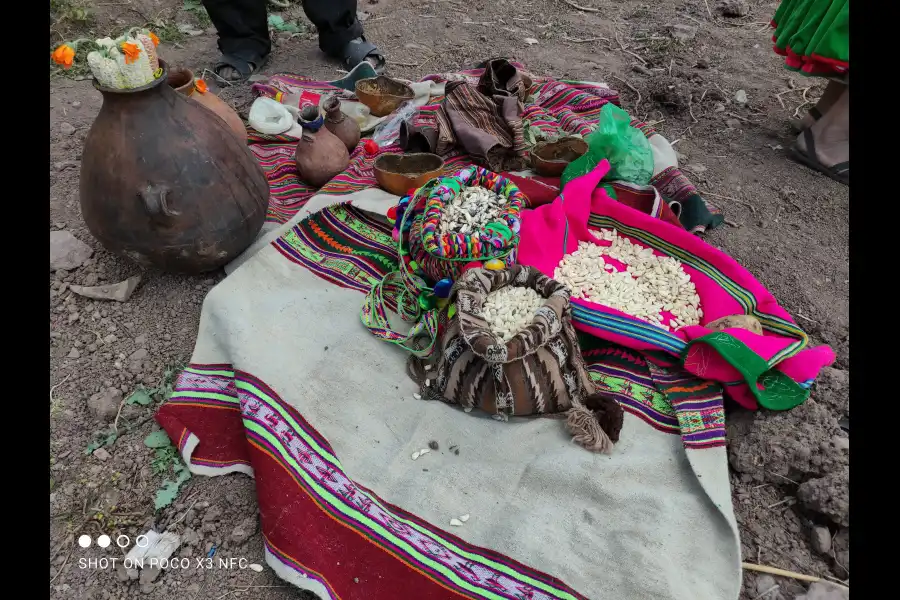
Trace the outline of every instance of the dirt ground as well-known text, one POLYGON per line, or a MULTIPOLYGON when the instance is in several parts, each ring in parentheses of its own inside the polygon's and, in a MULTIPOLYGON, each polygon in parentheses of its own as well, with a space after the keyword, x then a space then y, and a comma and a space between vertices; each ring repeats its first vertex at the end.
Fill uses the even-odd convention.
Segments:
MULTIPOLYGON (((808 403, 788 413, 730 411, 728 428, 734 504, 741 531, 743 560, 849 582, 849 334, 848 189, 787 159, 794 136, 788 122, 819 96, 824 83, 787 72, 772 51, 767 24, 777 5, 770 0, 728 1, 742 17, 726 17, 715 0, 663 0, 649 4, 634 0, 576 0, 589 10, 579 10, 566 0, 463 2, 448 0, 359 0, 366 33, 387 55, 390 74, 415 80, 428 73, 459 70, 496 55, 516 58, 537 74, 605 82, 622 93, 624 109, 654 125, 677 147, 682 165, 708 199, 723 209, 729 224, 705 236, 754 273, 818 343, 829 343, 839 355, 835 368, 825 371, 808 403), (745 105, 734 100, 739 89, 748 96, 745 105)), ((50 231, 68 231, 94 251, 79 269, 50 271, 50 588, 53 599, 122 600, 140 595, 152 599, 301 598, 266 568, 261 574, 249 569, 131 573, 82 565, 77 557, 109 555, 96 549, 74 552, 79 535, 137 535, 151 529, 176 531, 184 537, 181 556, 218 555, 263 564, 261 539, 255 514, 253 482, 245 476, 188 479, 170 506, 155 512, 153 500, 164 481, 177 476, 170 449, 149 449, 143 440, 158 427, 151 418, 178 369, 191 355, 204 296, 225 274, 185 278, 144 270, 103 250, 86 229, 79 208, 78 181, 82 143, 102 100, 89 81, 50 72, 50 231), (139 273, 142 281, 127 303, 93 301, 71 293, 70 284, 116 283, 139 273), (143 385, 150 393, 136 396, 141 402, 122 402, 143 385)), ((150 23, 163 39, 159 52, 168 60, 201 71, 217 58, 215 34, 195 0, 154 0, 96 3, 91 0, 52 0, 50 46, 89 30, 94 38, 117 34, 127 27, 150 23)), ((326 79, 339 77, 338 67, 319 54, 314 31, 295 4, 277 14, 304 27, 302 34, 275 32, 276 47, 265 73, 290 72, 326 79)), ((797 598, 806 592, 796 581, 746 573, 742 598, 797 598)), ((221 95, 246 115, 251 98, 247 85, 224 90, 221 95)))

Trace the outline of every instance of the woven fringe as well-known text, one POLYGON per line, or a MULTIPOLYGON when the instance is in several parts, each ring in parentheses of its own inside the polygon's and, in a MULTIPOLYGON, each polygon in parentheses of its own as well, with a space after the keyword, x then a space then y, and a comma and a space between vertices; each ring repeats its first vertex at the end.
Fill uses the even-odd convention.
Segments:
POLYGON ((615 400, 599 394, 594 394, 585 399, 585 405, 579 402, 573 403, 573 407, 567 412, 567 428, 573 437, 573 441, 590 451, 611 454, 614 444, 618 441, 624 418, 624 412, 615 400))
POLYGON ((567 428, 573 437, 573 441, 589 451, 611 454, 614 444, 600 426, 592 411, 579 404, 568 411, 567 428))

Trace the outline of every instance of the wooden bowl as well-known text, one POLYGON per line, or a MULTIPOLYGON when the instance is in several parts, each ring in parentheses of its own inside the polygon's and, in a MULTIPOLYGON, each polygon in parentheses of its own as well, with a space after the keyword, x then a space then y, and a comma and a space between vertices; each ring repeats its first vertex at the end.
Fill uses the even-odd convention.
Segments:
POLYGON ((443 159, 437 155, 429 153, 413 153, 404 155, 394 154, 382 154, 375 160, 374 169, 376 180, 383 189, 395 195, 402 196, 409 190, 420 187, 432 179, 441 175, 444 163, 443 159))
POLYGON ((414 99, 415 95, 410 86, 385 76, 379 76, 375 78, 362 79, 356 82, 355 89, 357 98, 370 109, 372 115, 378 117, 389 115, 403 103, 414 99))
POLYGON ((535 145, 530 155, 532 167, 540 176, 556 177, 560 176, 568 165, 585 154, 588 150, 588 145, 583 139, 575 137, 565 137, 553 142, 541 142, 535 145))

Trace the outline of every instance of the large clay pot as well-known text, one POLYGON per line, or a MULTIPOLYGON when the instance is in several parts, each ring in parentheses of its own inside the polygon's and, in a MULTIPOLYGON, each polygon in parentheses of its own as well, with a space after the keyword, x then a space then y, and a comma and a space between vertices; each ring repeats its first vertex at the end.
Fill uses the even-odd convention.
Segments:
POLYGON ((106 249, 144 264, 175 272, 198 273, 213 270, 231 261, 252 243, 262 227, 268 205, 269 187, 263 171, 245 143, 239 141, 221 118, 175 91, 168 85, 165 65, 161 76, 151 84, 131 90, 107 89, 94 82, 94 86, 103 94, 103 105, 86 138, 83 151, 80 184, 80 199, 83 216, 88 228, 106 249))
POLYGON ((211 92, 199 93, 194 84, 194 75, 191 70, 181 67, 167 67, 169 75, 169 85, 178 92, 192 99, 213 112, 225 121, 229 128, 235 132, 240 140, 246 142, 247 136, 247 130, 241 118, 232 107, 211 92))
POLYGON ((346 116, 341 110, 340 100, 335 96, 329 96, 324 102, 322 107, 325 114, 325 127, 343 142, 349 151, 353 151, 359 142, 361 135, 360 129, 358 125, 353 119, 346 116))
POLYGON ((346 169, 349 164, 349 153, 344 143, 324 126, 324 119, 317 106, 307 106, 301 113, 298 121, 304 130, 295 151, 295 158, 299 179, 315 187, 321 187, 346 169))

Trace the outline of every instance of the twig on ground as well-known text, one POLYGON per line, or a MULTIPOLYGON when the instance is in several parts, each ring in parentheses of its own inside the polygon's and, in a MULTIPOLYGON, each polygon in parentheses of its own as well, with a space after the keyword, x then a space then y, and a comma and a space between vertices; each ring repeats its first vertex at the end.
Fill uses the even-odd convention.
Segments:
POLYGON ((768 506, 767 509, 771 509, 784 504, 790 502, 794 500, 794 497, 790 496, 788 496, 788 497, 778 502, 768 506))
POLYGON ((713 19, 713 14, 712 16, 711 10, 709 5, 708 0, 704 0, 705 5, 710 19, 713 19))
POLYGON ((575 43, 587 43, 599 41, 604 41, 608 43, 611 43, 609 39, 604 37, 595 37, 583 39, 566 37, 563 37, 563 40, 568 42, 575 43))
POLYGON ((116 417, 114 421, 114 430, 117 437, 119 435, 118 426, 118 422, 123 408, 129 396, 125 396, 120 403, 118 409, 116 417))
POLYGON ((636 58, 646 67, 648 63, 647 62, 646 60, 639 55, 632 51, 625 49, 623 49, 624 52, 636 58))
POLYGON ((781 478, 795 485, 799 486, 800 484, 797 482, 787 477, 777 473, 771 471, 767 471, 768 473, 781 478))
POLYGON ((74 546, 73 546, 60 568, 54 576, 49 582, 52 586, 52 584, 60 574, 62 574, 74 550, 74 546))
POLYGON ((690 101, 688 105, 689 111, 689 113, 694 123, 698 123, 699 122, 697 118, 694 115, 692 111, 692 104, 690 101))
POLYGON ((732 197, 721 195, 715 193, 709 192, 703 192, 702 195, 708 196, 712 197, 726 200, 734 202, 741 204, 745 206, 754 214, 756 214, 756 208, 751 204, 746 202, 732 197))
POLYGON ((172 523, 167 526, 167 529, 171 529, 175 525, 182 521, 185 517, 188 511, 190 511, 200 498, 197 498, 184 512, 181 517, 172 523))
POLYGON ((726 218, 723 222, 727 225, 734 228, 739 228, 741 225, 739 223, 732 221, 726 218))
POLYGON ((627 87, 637 95, 637 100, 633 109, 636 113, 637 107, 641 104, 642 97, 639 91, 630 83, 626 80, 615 75, 611 75, 610 77, 619 81, 626 85, 627 87))
POLYGON ((805 320, 809 322, 815 323, 817 324, 818 322, 811 318, 807 317, 798 311, 797 313, 796 313, 798 317, 805 320))
POLYGON ((69 374, 59 382, 50 388, 49 395, 49 400, 51 404, 54 400, 53 393, 56 389, 62 385, 71 377, 72 373, 69 374))
POLYGON ((201 72, 201 77, 205 78, 206 74, 208 73, 214 77, 217 80, 221 82, 230 87, 234 82, 227 80, 223 78, 213 71, 209 69, 203 69, 202 74, 201 72))
POLYGON ((585 7, 581 6, 570 0, 561 0, 566 4, 578 10, 586 12, 592 12, 596 13, 601 11, 595 8, 585 7))
POLYGON ((668 76, 671 77, 672 75, 672 71, 674 64, 674 58, 670 60, 670 64, 668 68, 668 76))
POLYGON ((736 114, 731 112, 726 111, 725 114, 733 117, 740 120, 748 123, 752 123, 755 122, 747 118, 736 114))
POLYGON ((794 579, 802 581, 813 582, 823 582, 848 589, 849 587, 836 583, 826 581, 822 578, 815 576, 807 575, 768 566, 744 562, 741 567, 746 570, 770 574, 794 579))
POLYGON ((776 96, 775 97, 778 101, 783 109, 787 108, 786 107, 781 97, 784 93, 785 94, 789 93, 795 90, 789 89, 774 95, 776 96))

